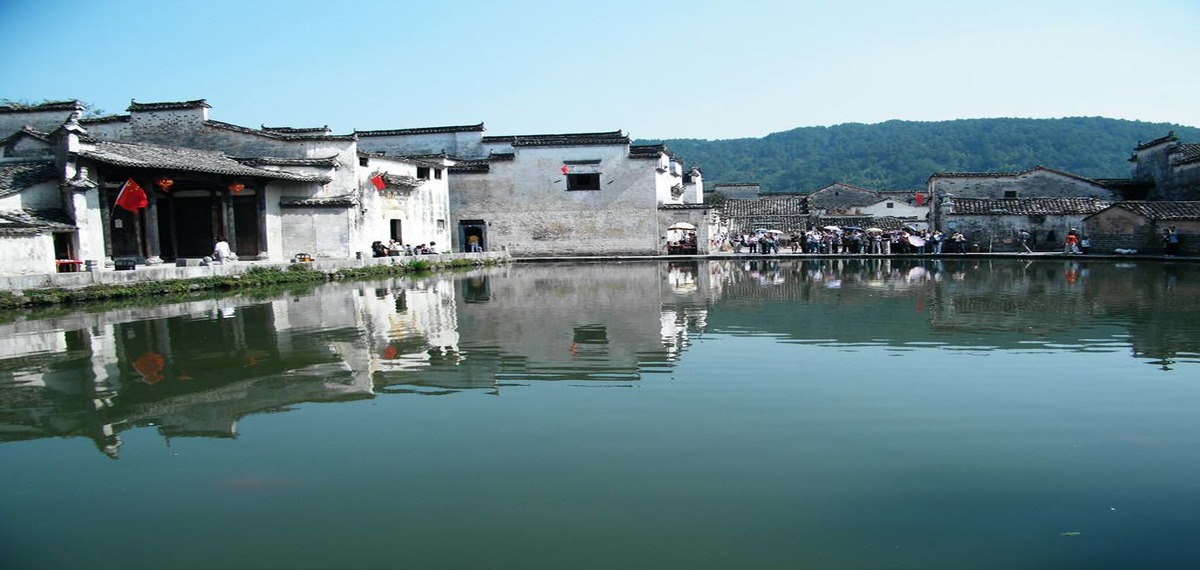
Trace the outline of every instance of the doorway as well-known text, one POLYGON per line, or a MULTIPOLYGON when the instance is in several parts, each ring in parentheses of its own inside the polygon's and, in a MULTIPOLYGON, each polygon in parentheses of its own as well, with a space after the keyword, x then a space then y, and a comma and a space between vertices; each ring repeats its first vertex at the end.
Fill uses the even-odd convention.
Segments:
POLYGON ((481 251, 487 251, 487 223, 483 220, 461 220, 459 223, 459 241, 463 252, 481 251))

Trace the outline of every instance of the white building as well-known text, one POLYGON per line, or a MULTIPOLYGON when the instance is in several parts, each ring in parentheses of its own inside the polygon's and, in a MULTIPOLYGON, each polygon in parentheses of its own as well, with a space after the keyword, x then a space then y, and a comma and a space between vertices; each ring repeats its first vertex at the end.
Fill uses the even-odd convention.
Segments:
POLYGON ((375 157, 359 152, 356 135, 332 135, 328 128, 244 127, 209 119, 209 105, 203 100, 160 103, 132 103, 125 115, 80 120, 81 105, 75 101, 26 107, 0 107, 0 202, 1 265, 6 273, 47 273, 59 267, 75 268, 87 259, 112 267, 116 260, 151 264, 210 255, 216 237, 226 237, 239 258, 284 261, 299 253, 328 258, 347 258, 369 250, 370 242, 394 237, 410 243, 450 243, 447 168, 454 163, 446 158, 407 159, 375 157), (145 205, 129 209, 117 206, 117 198, 130 181, 145 193, 145 205))
POLYGON ((483 124, 473 125, 357 132, 362 149, 394 156, 422 156, 428 153, 451 153, 458 162, 450 169, 450 212, 454 249, 464 252, 473 241, 488 249, 501 249, 516 255, 661 254, 667 242, 666 228, 674 222, 685 221, 707 229, 707 212, 702 207, 693 209, 668 207, 703 203, 703 181, 700 169, 687 169, 661 145, 634 145, 622 131, 587 133, 506 136, 484 136, 483 124))

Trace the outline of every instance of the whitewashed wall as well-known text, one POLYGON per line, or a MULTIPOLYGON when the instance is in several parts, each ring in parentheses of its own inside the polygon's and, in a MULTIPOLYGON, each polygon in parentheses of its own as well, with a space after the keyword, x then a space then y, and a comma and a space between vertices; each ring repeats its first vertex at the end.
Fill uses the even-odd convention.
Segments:
POLYGON ((514 255, 654 254, 657 250, 656 197, 660 183, 654 160, 629 159, 627 144, 566 147, 517 147, 513 161, 493 161, 487 174, 453 173, 450 183, 451 226, 456 228, 460 219, 481 219, 488 222, 488 250, 503 249, 514 255), (571 172, 600 172, 599 191, 567 191, 567 176, 562 173, 564 161, 600 160, 598 165, 567 165, 571 172))

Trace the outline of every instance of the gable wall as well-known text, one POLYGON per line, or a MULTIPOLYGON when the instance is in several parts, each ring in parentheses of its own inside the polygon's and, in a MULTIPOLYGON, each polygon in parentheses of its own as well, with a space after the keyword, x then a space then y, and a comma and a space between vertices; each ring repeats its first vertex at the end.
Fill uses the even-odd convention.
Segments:
MULTIPOLYGON (((454 173, 450 181, 451 226, 456 227, 460 219, 482 219, 488 221, 488 250, 504 249, 513 255, 655 254, 658 249, 656 190, 658 182, 653 160, 629 159, 626 145, 566 147, 519 147, 513 161, 493 161, 489 174, 454 173), (566 177, 561 171, 564 160, 596 160, 602 161, 594 169, 601 174, 601 191, 566 191, 566 177)), ((585 171, 581 165, 576 171, 585 171)))
POLYGON ((978 198, 1004 198, 1006 191, 1015 190, 1018 197, 1024 198, 1037 197, 1092 197, 1110 200, 1119 200, 1117 193, 1098 185, 1082 180, 1042 170, 1035 171, 1014 176, 984 176, 936 177, 930 179, 930 190, 936 194, 947 193, 957 197, 978 198))
POLYGON ((34 111, 0 112, 0 138, 4 138, 20 130, 25 126, 29 126, 39 131, 52 132, 65 123, 73 111, 62 110, 64 111, 34 111))
POLYGON ((462 131, 457 132, 402 135, 372 136, 360 136, 358 143, 359 149, 366 152, 382 152, 393 155, 418 155, 443 153, 462 158, 484 158, 487 154, 482 144, 482 131, 462 131))

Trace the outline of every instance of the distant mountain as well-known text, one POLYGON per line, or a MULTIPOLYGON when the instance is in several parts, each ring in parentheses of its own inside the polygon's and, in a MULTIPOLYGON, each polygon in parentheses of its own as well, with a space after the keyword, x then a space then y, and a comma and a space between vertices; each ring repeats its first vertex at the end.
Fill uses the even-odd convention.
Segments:
POLYGON ((1200 128, 1164 123, 1152 123, 1095 117, 1055 119, 970 119, 936 122, 890 121, 873 125, 850 123, 827 127, 804 127, 756 138, 721 140, 679 139, 636 141, 640 143, 662 142, 688 166, 700 166, 707 187, 715 183, 758 182, 766 192, 811 192, 836 181, 878 190, 903 190, 925 188, 928 177, 935 172, 1012 172, 1043 166, 1090 178, 1121 178, 1130 176, 1128 158, 1136 145, 1174 132, 1183 142, 1200 142, 1200 128))

